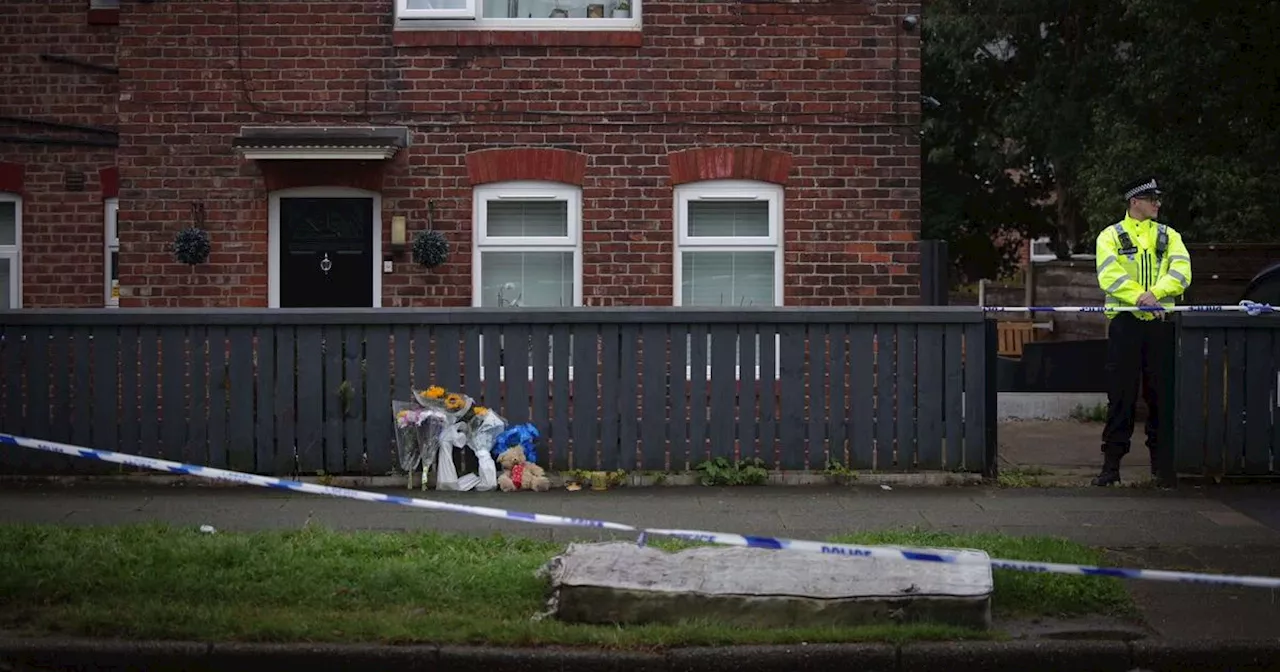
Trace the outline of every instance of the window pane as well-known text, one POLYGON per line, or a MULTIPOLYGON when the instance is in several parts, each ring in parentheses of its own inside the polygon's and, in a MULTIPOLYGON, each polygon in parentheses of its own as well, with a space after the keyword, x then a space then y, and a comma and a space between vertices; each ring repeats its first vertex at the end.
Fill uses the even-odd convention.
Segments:
POLYGON ((630 15, 625 6, 621 11, 617 8, 621 0, 483 0, 483 18, 529 18, 536 19, 559 18, 628 18, 630 15))
POLYGON ((574 253, 570 251, 540 251, 536 252, 481 252, 481 305, 485 307, 572 307, 574 297, 574 253))
POLYGON ((119 252, 116 248, 109 251, 110 263, 110 296, 113 301, 118 301, 119 297, 119 252))
POLYGON ((407 9, 414 10, 463 10, 467 8, 468 0, 407 0, 407 9))
POLYGON ((16 245, 16 216, 17 208, 16 203, 12 202, 0 202, 0 245, 16 245))
POLYGON ((690 237, 765 237, 769 235, 769 203, 764 201, 692 201, 689 202, 688 223, 690 237))
POLYGON ((686 306, 698 306, 717 307, 723 306, 774 307, 775 255, 773 251, 684 251, 682 255, 682 304, 686 306))
POLYGON ((541 201, 531 202, 507 201, 488 201, 487 210, 487 235, 491 237, 564 237, 568 235, 568 203, 564 201, 541 201))
POLYGON ((13 307, 11 304, 11 288, 13 284, 13 280, 10 276, 13 268, 10 258, 0 258, 0 309, 9 309, 13 307))
POLYGON ((118 203, 109 203, 106 209, 105 237, 109 245, 118 245, 118 203))

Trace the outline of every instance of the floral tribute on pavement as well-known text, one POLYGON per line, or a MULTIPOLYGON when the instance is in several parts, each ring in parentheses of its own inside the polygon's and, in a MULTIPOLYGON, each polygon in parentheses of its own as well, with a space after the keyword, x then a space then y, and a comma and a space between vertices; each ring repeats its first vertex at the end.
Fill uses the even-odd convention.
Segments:
POLYGON ((524 452, 520 471, 537 466, 536 443, 540 436, 535 426, 528 423, 512 426, 494 410, 479 404, 471 396, 433 385, 422 390, 414 390, 412 402, 392 401, 399 466, 408 474, 408 487, 413 488, 413 474, 421 468, 421 488, 426 491, 431 469, 436 467, 436 490, 467 491, 489 491, 499 486, 497 459, 506 451, 519 446, 524 452), (470 450, 478 461, 478 472, 458 476, 454 458, 456 450, 470 450))

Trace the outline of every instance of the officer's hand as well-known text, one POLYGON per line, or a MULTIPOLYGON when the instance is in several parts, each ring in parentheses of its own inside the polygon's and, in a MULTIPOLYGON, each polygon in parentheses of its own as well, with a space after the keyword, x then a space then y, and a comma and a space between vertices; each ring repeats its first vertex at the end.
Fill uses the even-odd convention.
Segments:
POLYGON ((1138 299, 1138 305, 1148 307, 1161 307, 1159 302, 1150 291, 1146 291, 1138 299))

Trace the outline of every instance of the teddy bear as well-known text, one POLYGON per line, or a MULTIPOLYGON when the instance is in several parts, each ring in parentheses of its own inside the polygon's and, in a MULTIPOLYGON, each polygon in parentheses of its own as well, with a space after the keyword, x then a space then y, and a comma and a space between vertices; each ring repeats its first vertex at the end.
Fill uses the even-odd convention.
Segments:
POLYGON ((550 482, 542 468, 534 462, 527 462, 523 445, 514 445, 498 455, 498 463, 502 471, 497 480, 501 491, 508 492, 524 489, 538 491, 547 491, 550 487, 550 482))

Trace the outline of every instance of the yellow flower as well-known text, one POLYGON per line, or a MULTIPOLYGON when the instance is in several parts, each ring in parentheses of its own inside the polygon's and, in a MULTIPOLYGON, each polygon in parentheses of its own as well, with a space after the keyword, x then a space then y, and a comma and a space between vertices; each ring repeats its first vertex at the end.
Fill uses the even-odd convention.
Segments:
POLYGON ((488 409, 482 406, 475 406, 473 410, 474 410, 475 415, 480 416, 485 415, 488 411, 488 409))
POLYGON ((445 389, 439 386, 430 386, 425 392, 426 398, 438 399, 445 396, 445 389))
POLYGON ((448 410, 453 411, 461 410, 465 405, 465 401, 462 396, 456 393, 450 393, 445 399, 445 405, 448 410))

